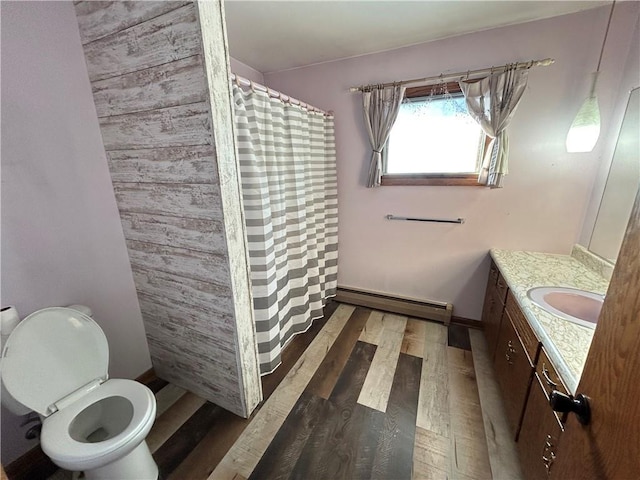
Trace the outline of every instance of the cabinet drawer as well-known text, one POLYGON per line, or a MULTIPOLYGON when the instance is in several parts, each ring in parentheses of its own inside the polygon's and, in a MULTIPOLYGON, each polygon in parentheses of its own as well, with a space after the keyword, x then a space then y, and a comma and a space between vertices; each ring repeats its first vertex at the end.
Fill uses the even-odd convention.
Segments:
MULTIPOLYGON (((556 390, 566 394, 570 394, 550 361, 543 346, 540 350, 538 361, 536 365, 536 372, 546 396, 548 399, 552 391, 556 390)), ((563 423, 566 421, 566 414, 558 412, 554 412, 559 421, 563 423)))
POLYGON ((506 314, 502 320, 494 361, 494 366, 503 397, 507 418, 515 437, 519 429, 520 421, 534 369, 514 328, 506 314))
POLYGON ((492 260, 490 268, 488 281, 487 290, 491 289, 495 289, 496 298, 504 305, 505 303, 508 287, 506 282, 502 276, 496 264, 492 260))
POLYGON ((543 346, 540 351, 539 358, 536 367, 536 371, 548 398, 552 390, 556 390, 566 394, 570 394, 563 383, 560 377, 550 361, 543 346))
POLYGON ((510 291, 507 296, 506 306, 506 310, 511 321, 521 339, 530 361, 531 365, 535 365, 540 344, 535 334, 531 328, 526 318, 520 309, 515 298, 510 291))
POLYGON ((549 405, 541 380, 536 373, 532 382, 519 436, 517 446, 523 472, 526 480, 547 480, 556 458, 558 454, 557 447, 563 428, 549 405))
POLYGON ((498 294, 498 297, 501 302, 504 306, 507 295, 508 290, 508 286, 506 282, 498 270, 498 273, 496 285, 496 290, 498 294))

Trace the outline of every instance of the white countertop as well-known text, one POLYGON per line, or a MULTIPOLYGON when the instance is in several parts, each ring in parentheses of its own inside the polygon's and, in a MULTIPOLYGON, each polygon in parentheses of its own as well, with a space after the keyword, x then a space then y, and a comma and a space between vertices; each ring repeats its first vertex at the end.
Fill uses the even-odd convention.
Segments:
POLYGON ((605 277, 607 268, 597 264, 599 259, 591 255, 582 247, 576 246, 571 256, 533 252, 492 249, 490 253, 532 328, 542 343, 558 373, 571 393, 575 393, 583 369, 594 332, 592 329, 578 325, 556 316, 533 304, 527 296, 527 292, 530 288, 544 286, 559 286, 576 288, 605 295, 610 281, 605 277))

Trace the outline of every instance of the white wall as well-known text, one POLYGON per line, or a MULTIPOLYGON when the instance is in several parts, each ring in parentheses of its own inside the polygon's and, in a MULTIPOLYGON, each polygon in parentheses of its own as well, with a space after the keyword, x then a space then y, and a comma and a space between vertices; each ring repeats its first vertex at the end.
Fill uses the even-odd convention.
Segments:
MULTIPOLYGON (((2 86, 2 128, 1 295, 2 305, 15 305, 23 317, 43 307, 76 303, 85 304, 93 309, 95 318, 107 335, 110 347, 110 376, 133 378, 150 368, 151 364, 125 244, 106 161, 79 36, 73 4, 69 2, 1 2, 2 86)), ((18 428, 18 418, 2 409, 2 463, 6 465, 34 444, 23 440, 24 428, 18 428)))
MULTIPOLYGON (((567 254, 580 234, 589 196, 602 155, 601 144, 592 154, 566 154, 565 135, 589 87, 589 73, 595 69, 610 8, 604 7, 570 15, 464 35, 415 46, 265 75, 268 86, 335 113, 339 193, 339 285, 454 303, 454 315, 476 319, 480 318, 489 262, 487 252, 491 247, 567 254), (510 126, 510 173, 505 180, 505 189, 496 190, 472 187, 384 187, 368 190, 364 185, 370 151, 362 116, 361 95, 347 92, 350 86, 415 78, 547 57, 555 58, 555 65, 531 70, 528 88, 510 126), (401 215, 466 218, 462 226, 386 221, 383 216, 389 213, 401 215)), ((618 3, 606 50, 599 87, 603 126, 610 120, 638 9, 637 2, 618 3)))
POLYGON ((230 63, 231 71, 250 80, 264 85, 264 77, 262 73, 250 66, 230 56, 230 63))

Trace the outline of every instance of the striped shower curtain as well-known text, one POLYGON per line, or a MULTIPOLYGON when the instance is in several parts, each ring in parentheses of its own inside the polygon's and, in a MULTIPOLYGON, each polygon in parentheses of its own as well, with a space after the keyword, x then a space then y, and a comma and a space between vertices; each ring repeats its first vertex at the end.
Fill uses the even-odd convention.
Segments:
POLYGON ((250 260, 252 288, 261 374, 270 373, 281 363, 281 350, 294 335, 305 331, 310 327, 313 319, 321 317, 326 299, 335 295, 337 282, 337 184, 333 118, 310 112, 294 105, 287 104, 260 91, 245 91, 233 84, 236 132, 250 260))

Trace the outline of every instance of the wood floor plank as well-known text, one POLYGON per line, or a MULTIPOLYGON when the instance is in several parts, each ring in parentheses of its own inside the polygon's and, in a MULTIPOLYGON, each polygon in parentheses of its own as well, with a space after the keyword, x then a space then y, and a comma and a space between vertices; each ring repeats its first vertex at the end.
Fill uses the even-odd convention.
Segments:
POLYGON ((523 479, 521 468, 512 432, 505 415, 505 411, 500 390, 496 380, 484 335, 481 331, 473 329, 469 331, 478 391, 483 419, 490 464, 493 477, 497 479, 506 478, 517 480, 523 479))
POLYGON ((469 328, 461 325, 448 325, 448 344, 449 346, 471 351, 471 346, 469 336, 469 328))
POLYGON ((418 427, 416 427, 413 460, 413 473, 412 478, 418 480, 447 479, 447 473, 449 466, 449 438, 438 434, 434 432, 418 427))
POLYGON ((353 416, 358 397, 376 350, 376 346, 365 342, 357 342, 322 412, 322 421, 317 424, 306 442, 291 474, 292 479, 324 478, 339 479, 351 479, 355 470, 356 446, 363 426, 362 417, 353 416))
POLYGON ((424 350, 425 339, 427 330, 426 323, 425 321, 412 318, 409 318, 407 322, 401 349, 401 353, 404 353, 422 358, 424 350))
POLYGON ((383 323, 384 313, 373 309, 359 339, 360 341, 378 345, 383 328, 383 323))
POLYGON ((324 421, 326 408, 326 400, 312 393, 305 390, 269 446, 250 476, 248 480, 255 480, 283 478, 289 478, 311 433, 319 422, 324 421))
POLYGON ((351 315, 355 311, 355 307, 342 304, 338 307, 325 326, 284 379, 276 390, 256 415, 209 477, 209 479, 232 479, 234 475, 239 474, 248 478, 307 385, 328 351, 351 315))
POLYGON ((435 433, 449 439, 449 397, 448 378, 446 358, 446 345, 439 343, 425 342, 424 348, 419 396, 419 404, 417 416, 417 426, 421 428, 435 433))
MULTIPOLYGON (((171 474, 168 480, 196 479, 205 479, 211 474, 248 425, 251 419, 244 419, 225 411, 220 418, 220 428, 211 429, 203 439, 171 474)), ((281 355, 282 363, 273 373, 262 377, 262 383, 264 402, 258 406, 252 417, 253 418, 296 363, 301 355, 313 341, 340 304, 329 299, 323 310, 324 317, 315 320, 310 328, 303 334, 295 336, 284 349, 281 355)))
POLYGON ((413 463, 413 453, 415 438, 416 423, 422 359, 400 353, 384 421, 384 426, 378 444, 371 474, 371 479, 386 479, 393 478, 399 480, 411 478, 413 463))
POLYGON ((379 345, 357 402, 385 413, 401 348, 407 321, 407 317, 385 314, 379 345))
POLYGON ((322 329, 328 320, 333 314, 340 304, 334 301, 328 301, 324 308, 322 318, 314 320, 313 324, 304 334, 296 335, 283 350, 281 354, 281 365, 272 373, 262 377, 263 398, 266 400, 280 383, 302 354, 315 338, 322 329))
POLYGON ((152 455, 158 466, 160 478, 167 478, 172 471, 177 467, 188 454, 202 439, 216 422, 224 410, 208 401, 202 406, 152 455))
POLYGON ((207 402, 207 401, 188 391, 166 411, 161 417, 157 418, 146 440, 152 454, 156 451, 181 427, 207 402))
POLYGON ((155 394, 157 393, 161 390, 168 385, 168 382, 162 379, 158 378, 154 376, 154 378, 144 384, 155 394))
POLYGON ((250 419, 244 419, 225 410, 220 413, 219 421, 207 433, 199 443, 169 475, 167 480, 206 479, 213 471, 250 422, 250 419))
POLYGON ((438 344, 447 345, 448 335, 448 328, 442 324, 434 322, 425 321, 425 328, 426 332, 425 341, 427 343, 434 343, 438 344))
POLYGON ((491 478, 491 471, 480 403, 471 352, 453 347, 448 347, 446 352, 449 389, 449 407, 451 423, 450 434, 450 465, 449 472, 452 478, 468 477, 480 479, 491 478))
POLYGON ((357 307, 317 370, 306 389, 307 391, 325 399, 328 399, 343 369, 346 364, 359 337, 371 313, 371 309, 357 307))
POLYGON ((170 408, 177 400, 183 396, 186 392, 185 390, 179 387, 172 384, 168 384, 163 388, 155 394, 156 400, 156 418, 158 418, 170 408))

